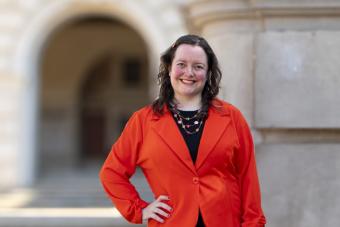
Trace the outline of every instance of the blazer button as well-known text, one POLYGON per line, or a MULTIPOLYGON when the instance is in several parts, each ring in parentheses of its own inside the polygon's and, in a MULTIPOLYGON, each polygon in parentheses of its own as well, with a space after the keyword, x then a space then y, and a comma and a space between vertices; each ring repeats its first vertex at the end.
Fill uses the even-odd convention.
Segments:
POLYGON ((192 179, 194 184, 198 184, 199 182, 199 178, 197 177, 193 177, 193 179, 192 179))

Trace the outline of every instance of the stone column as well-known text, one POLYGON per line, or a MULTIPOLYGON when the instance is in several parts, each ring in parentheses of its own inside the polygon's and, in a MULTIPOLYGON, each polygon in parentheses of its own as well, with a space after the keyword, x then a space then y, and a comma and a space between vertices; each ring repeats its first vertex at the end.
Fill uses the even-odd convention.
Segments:
POLYGON ((12 186, 16 184, 17 176, 18 171, 16 166, 18 162, 18 155, 15 151, 19 149, 19 145, 16 141, 18 140, 20 130, 15 123, 20 115, 19 113, 20 107, 18 104, 20 99, 19 95, 20 85, 20 80, 16 77, 5 71, 0 71, 0 164, 1 168, 0 175, 1 182, 0 183, 0 188, 6 188, 12 186))
POLYGON ((255 132, 257 159, 263 198, 263 205, 268 221, 268 225, 277 227, 296 226, 316 227, 323 226, 336 226, 340 221, 340 198, 337 194, 340 189, 340 111, 340 63, 340 2, 333 0, 307 0, 303 1, 283 0, 260 0, 246 1, 236 0, 205 1, 192 1, 188 4, 189 18, 197 32, 206 37, 217 53, 224 74, 222 97, 240 108, 247 118, 255 132))
POLYGON ((193 27, 196 28, 196 31, 205 37, 211 45, 217 55, 223 74, 221 85, 221 90, 220 97, 233 104, 239 108, 246 117, 250 124, 254 124, 253 112, 254 106, 254 91, 253 87, 254 75, 254 42, 257 34, 261 28, 261 21, 255 12, 251 10, 250 6, 242 1, 194 1, 189 7, 190 16, 192 20, 193 27))
MULTIPOLYGON (((28 114, 27 107, 32 108, 28 103, 24 101, 25 97, 22 96, 22 92, 25 82, 21 75, 13 70, 13 60, 15 53, 15 49, 17 42, 18 33, 24 29, 23 25, 25 14, 24 9, 20 8, 17 2, 9 1, 0 1, 0 84, 0 180, 0 189, 7 189, 16 186, 21 186, 24 178, 31 174, 29 171, 22 171, 26 165, 26 161, 31 159, 30 150, 22 133, 27 130, 27 127, 22 127, 23 118, 27 117, 28 114)), ((33 136, 30 130, 29 134, 33 136)))

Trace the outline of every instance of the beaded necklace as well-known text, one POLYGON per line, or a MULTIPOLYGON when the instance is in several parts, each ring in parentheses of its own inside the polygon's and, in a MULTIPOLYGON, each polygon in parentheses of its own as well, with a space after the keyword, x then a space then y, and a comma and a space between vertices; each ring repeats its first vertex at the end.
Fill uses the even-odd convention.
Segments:
POLYGON ((175 119, 178 124, 182 127, 185 132, 186 133, 190 135, 195 134, 199 132, 201 127, 203 124, 203 118, 200 116, 201 110, 200 108, 195 115, 191 117, 186 117, 182 115, 175 105, 171 105, 170 108, 171 112, 172 112, 175 119))

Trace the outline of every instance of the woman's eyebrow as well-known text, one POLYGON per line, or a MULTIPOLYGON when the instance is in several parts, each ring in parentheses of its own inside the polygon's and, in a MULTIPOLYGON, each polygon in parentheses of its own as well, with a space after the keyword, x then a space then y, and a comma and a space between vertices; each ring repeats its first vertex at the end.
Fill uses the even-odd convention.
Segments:
MULTIPOLYGON (((188 62, 186 60, 182 59, 179 59, 175 60, 175 62, 188 62)), ((194 60, 194 64, 200 64, 205 66, 207 65, 203 62, 195 62, 194 60)))

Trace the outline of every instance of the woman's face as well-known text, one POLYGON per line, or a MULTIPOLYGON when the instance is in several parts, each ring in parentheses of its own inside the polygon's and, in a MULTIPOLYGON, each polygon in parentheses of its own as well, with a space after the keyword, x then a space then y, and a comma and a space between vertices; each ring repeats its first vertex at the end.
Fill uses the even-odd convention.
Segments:
POLYGON ((201 95, 205 84, 206 83, 208 67, 207 56, 204 50, 200 46, 185 44, 181 44, 177 49, 174 56, 171 66, 170 71, 170 79, 172 87, 174 91, 175 98, 180 100, 182 98, 186 99, 190 98, 194 98, 201 95))

